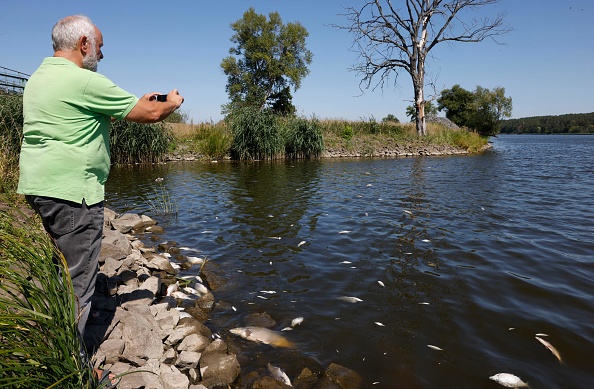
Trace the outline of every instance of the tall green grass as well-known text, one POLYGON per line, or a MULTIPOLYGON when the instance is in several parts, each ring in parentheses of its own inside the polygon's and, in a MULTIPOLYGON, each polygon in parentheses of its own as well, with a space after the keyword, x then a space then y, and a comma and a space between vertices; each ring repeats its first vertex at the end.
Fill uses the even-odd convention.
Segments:
POLYGON ((323 135, 319 123, 317 119, 308 120, 303 118, 292 118, 286 122, 283 136, 285 144, 285 153, 287 157, 292 159, 301 158, 311 159, 321 156, 324 146, 323 135))
POLYGON ((232 144, 233 137, 225 122, 221 122, 219 126, 212 123, 204 123, 191 127, 193 127, 193 135, 192 139, 198 152, 208 158, 213 159, 222 159, 228 155, 232 144))
MULTIPOLYGON (((13 214, 0 211, 0 387, 21 388, 91 388, 96 384, 92 377, 92 368, 86 364, 80 354, 81 344, 75 320, 75 299, 68 271, 62 271, 60 277, 52 259, 55 253, 54 245, 39 225, 21 224, 13 214)), ((62 256, 58 256, 62 259, 61 268, 68 269, 62 256)))
POLYGON ((264 160, 277 159, 281 157, 284 149, 284 143, 279 130, 279 124, 275 115, 268 111, 259 111, 251 107, 247 107, 236 110, 229 117, 229 124, 233 139, 230 152, 232 159, 243 160, 264 160))
POLYGON ((0 95, 0 192, 7 195, 15 193, 18 182, 18 168, 20 147, 23 131, 22 95, 0 95))
POLYGON ((163 123, 149 124, 144 124, 126 121, 116 121, 111 124, 110 131, 110 153, 112 163, 130 164, 131 163, 150 163, 159 162, 163 160, 173 140, 173 136, 171 132, 163 123))

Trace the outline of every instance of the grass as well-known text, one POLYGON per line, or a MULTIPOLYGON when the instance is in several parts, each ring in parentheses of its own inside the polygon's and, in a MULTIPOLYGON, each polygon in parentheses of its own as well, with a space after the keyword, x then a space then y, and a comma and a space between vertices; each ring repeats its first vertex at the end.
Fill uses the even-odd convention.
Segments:
POLYGON ((20 222, 15 209, 10 212, 0 211, 0 328, 0 387, 21 388, 91 388, 95 383, 92 377, 92 368, 86 364, 80 354, 81 340, 78 335, 75 319, 75 299, 66 264, 62 256, 58 254, 55 258, 61 258, 62 262, 57 266, 52 259, 56 253, 53 243, 38 224, 20 222), (58 274, 56 266, 66 270, 58 274))
POLYGON ((143 197, 143 201, 148 204, 150 208, 153 215, 157 216, 168 217, 172 217, 177 218, 178 214, 178 209, 177 204, 174 199, 172 199, 168 190, 161 182, 159 184, 153 187, 151 192, 147 197, 143 197))

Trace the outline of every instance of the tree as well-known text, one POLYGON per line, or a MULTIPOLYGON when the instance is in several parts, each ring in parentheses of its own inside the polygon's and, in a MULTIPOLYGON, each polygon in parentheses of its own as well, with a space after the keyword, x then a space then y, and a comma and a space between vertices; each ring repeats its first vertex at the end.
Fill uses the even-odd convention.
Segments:
POLYGON ((389 122, 395 123, 399 123, 399 122, 398 118, 394 115, 392 114, 388 114, 386 117, 382 118, 382 123, 391 123, 389 122))
POLYGON ((512 97, 505 97, 505 89, 501 87, 497 87, 491 90, 477 86, 474 93, 473 113, 468 127, 474 128, 480 135, 487 136, 496 135, 499 131, 501 122, 504 117, 511 118, 512 108, 512 97))
POLYGON ((496 87, 492 90, 477 86, 474 92, 467 91, 459 85, 455 85, 450 89, 445 89, 438 99, 438 109, 446 111, 446 117, 458 125, 468 127, 473 129, 483 136, 488 136, 497 134, 500 128, 502 119, 506 117, 510 117, 512 112, 512 97, 505 97, 505 88, 501 87, 496 87))
POLYGON ((450 89, 444 89, 437 100, 439 112, 445 110, 446 118, 447 118, 459 126, 469 126, 470 119, 468 116, 472 109, 472 106, 474 99, 473 93, 463 88, 458 84, 456 84, 450 89))
POLYGON ((223 113, 228 113, 237 108, 248 106, 261 110, 268 107, 276 113, 291 114, 295 112, 290 91, 291 86, 296 90, 300 87, 302 79, 310 73, 307 67, 311 62, 313 55, 306 47, 305 42, 308 32, 299 22, 284 24, 277 12, 269 13, 268 17, 256 13, 253 7, 244 13, 243 17, 230 25, 235 32, 230 41, 237 45, 228 50, 231 55, 222 60, 221 66, 228 79, 226 87, 230 102, 223 106, 223 113))
POLYGON ((470 11, 482 6, 498 3, 498 0, 402 0, 396 5, 394 0, 369 0, 360 8, 347 7, 346 15, 350 23, 347 27, 339 27, 347 30, 354 34, 353 46, 359 54, 358 61, 353 68, 362 78, 361 83, 367 88, 371 87, 373 81, 379 77, 373 89, 379 87, 383 89, 393 72, 396 79, 401 71, 405 71, 412 79, 414 91, 414 106, 416 110, 416 127, 419 135, 426 135, 424 106, 425 100, 424 88, 425 80, 425 61, 430 51, 438 44, 444 42, 479 42, 505 33, 510 30, 504 26, 504 18, 505 14, 501 13, 492 18, 462 20, 461 12, 465 10, 470 11))
MULTIPOLYGON (((424 104, 424 110, 425 116, 430 115, 437 115, 438 110, 436 106, 435 107, 431 101, 425 101, 424 104)), ((417 116, 417 111, 415 107, 413 106, 408 106, 406 110, 406 116, 409 117, 411 122, 416 122, 417 116)))

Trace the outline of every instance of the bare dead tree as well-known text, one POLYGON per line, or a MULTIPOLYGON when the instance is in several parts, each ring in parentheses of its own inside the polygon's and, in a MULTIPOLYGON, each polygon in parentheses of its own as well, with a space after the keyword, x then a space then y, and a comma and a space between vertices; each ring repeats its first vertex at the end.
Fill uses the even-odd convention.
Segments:
POLYGON ((464 10, 470 11, 479 7, 498 3, 498 0, 368 0, 361 8, 347 7, 345 16, 349 19, 349 25, 336 27, 347 30, 354 35, 353 46, 358 53, 358 59, 352 69, 362 76, 361 85, 367 88, 384 88, 392 75, 397 78, 401 70, 411 75, 414 89, 414 104, 416 111, 416 127, 419 135, 426 135, 424 105, 425 61, 430 51, 438 44, 444 42, 478 42, 501 35, 511 30, 504 23, 505 13, 501 13, 492 18, 477 19, 472 17, 467 21, 458 16, 464 10))

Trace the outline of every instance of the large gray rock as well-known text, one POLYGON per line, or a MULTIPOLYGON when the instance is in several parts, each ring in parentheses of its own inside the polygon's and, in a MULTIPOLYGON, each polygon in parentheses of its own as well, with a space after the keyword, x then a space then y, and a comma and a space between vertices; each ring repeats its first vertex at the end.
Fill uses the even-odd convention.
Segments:
POLYGON ((230 355, 217 353, 213 353, 201 357, 200 362, 200 371, 202 378, 201 384, 209 388, 220 386, 226 387, 232 384, 236 380, 240 373, 240 365, 235 354, 230 355))
POLYGON ((136 357, 144 359, 158 359, 162 357, 164 350, 164 346, 161 340, 161 335, 157 324, 150 313, 150 309, 146 306, 147 310, 145 314, 139 314, 142 310, 138 309, 129 314, 121 320, 122 332, 122 338, 125 343, 125 347, 123 356, 128 358, 132 357, 136 357))
POLYGON ((163 385, 164 389, 187 389, 189 386, 189 379, 186 375, 181 372, 174 366, 170 366, 163 364, 160 367, 160 378, 163 385))
POLYGON ((130 245, 129 240, 126 236, 118 231, 105 228, 103 230, 103 237, 101 245, 101 249, 99 257, 101 262, 101 258, 106 259, 104 258, 110 257, 116 260, 122 259, 129 255, 132 250, 130 245))

